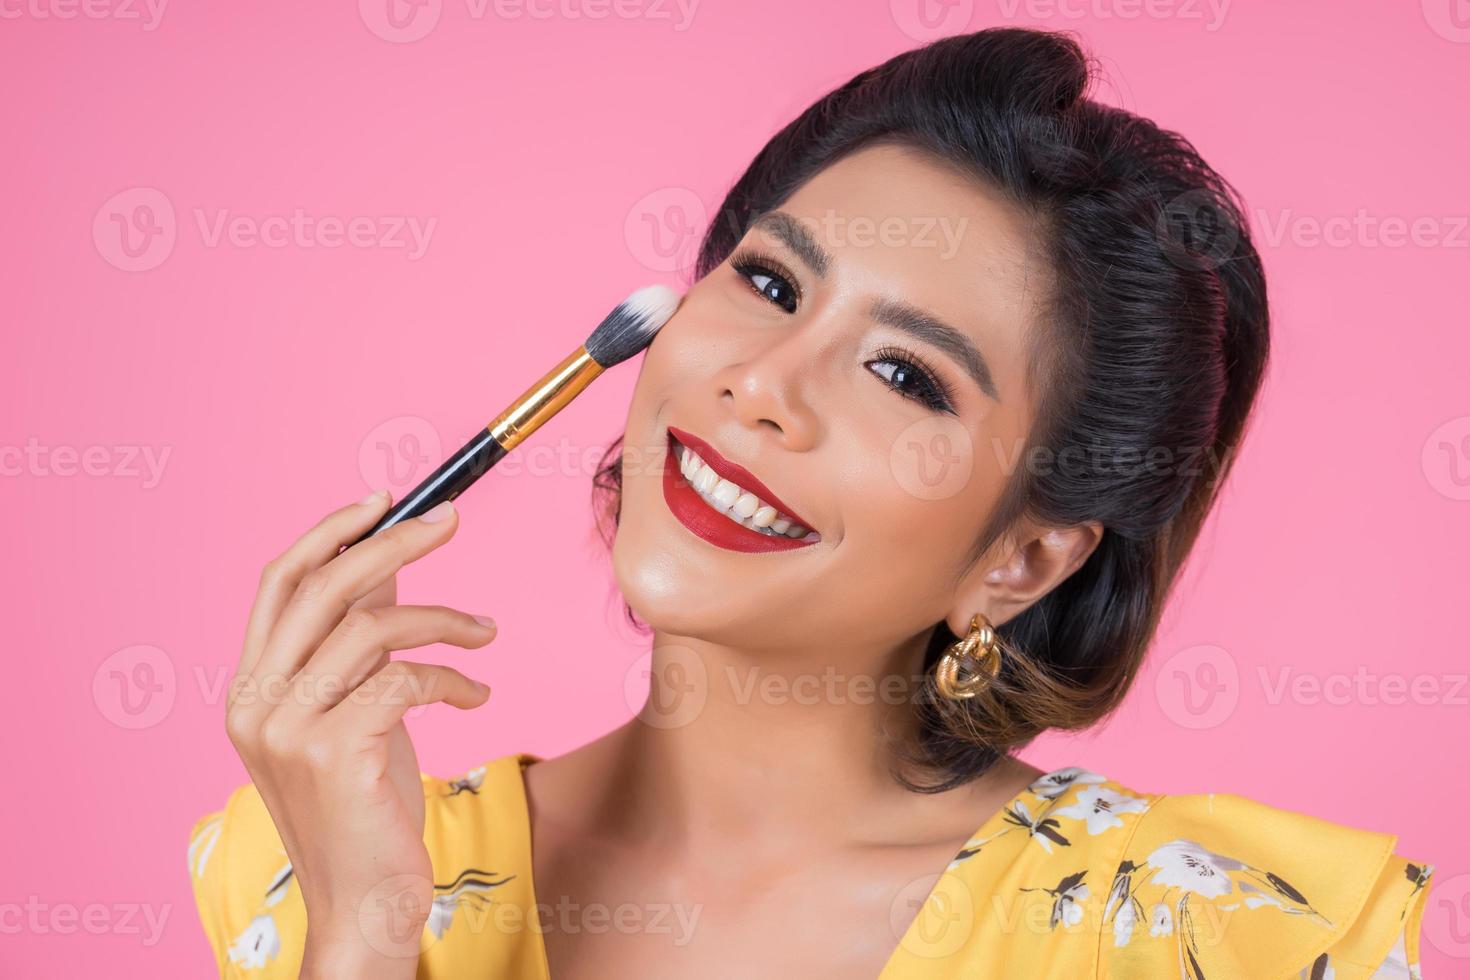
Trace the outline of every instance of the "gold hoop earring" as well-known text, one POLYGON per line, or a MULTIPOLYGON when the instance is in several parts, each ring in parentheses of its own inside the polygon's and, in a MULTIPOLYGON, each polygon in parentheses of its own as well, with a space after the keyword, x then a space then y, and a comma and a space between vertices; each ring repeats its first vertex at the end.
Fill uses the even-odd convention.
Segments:
POLYGON ((983 613, 976 613, 972 618, 967 635, 950 646, 935 667, 936 684, 941 695, 950 699, 967 699, 973 697, 987 686, 999 672, 1001 665, 1001 652, 999 640, 993 625, 983 613))

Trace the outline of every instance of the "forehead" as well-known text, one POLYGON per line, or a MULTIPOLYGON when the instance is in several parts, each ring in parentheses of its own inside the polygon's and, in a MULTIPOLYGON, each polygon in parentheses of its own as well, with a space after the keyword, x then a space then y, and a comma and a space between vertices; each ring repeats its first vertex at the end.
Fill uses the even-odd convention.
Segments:
MULTIPOLYGON (((1016 391, 1023 350, 1051 286, 1037 217, 1013 202, 983 180, 918 149, 884 143, 864 148, 819 171, 780 206, 780 210, 799 220, 833 258, 827 275, 840 290, 899 299, 930 311, 972 336, 989 360, 1011 365, 1011 391, 1016 391)), ((776 237, 758 227, 756 235, 774 243, 776 237)))

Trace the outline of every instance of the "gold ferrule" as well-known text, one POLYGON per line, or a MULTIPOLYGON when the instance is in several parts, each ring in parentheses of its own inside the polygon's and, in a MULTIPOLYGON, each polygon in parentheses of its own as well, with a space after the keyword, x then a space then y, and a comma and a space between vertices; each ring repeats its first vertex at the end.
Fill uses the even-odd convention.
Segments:
POLYGON ((549 372, 487 426, 491 435, 505 450, 511 450, 564 407, 605 369, 587 353, 584 346, 579 348, 549 372))

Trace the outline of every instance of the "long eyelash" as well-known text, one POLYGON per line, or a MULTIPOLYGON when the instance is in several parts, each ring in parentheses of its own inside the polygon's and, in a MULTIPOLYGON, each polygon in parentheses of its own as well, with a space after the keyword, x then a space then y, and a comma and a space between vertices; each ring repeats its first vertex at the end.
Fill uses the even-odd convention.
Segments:
MULTIPOLYGON (((923 402, 936 410, 952 413, 955 397, 954 387, 929 366, 927 362, 916 352, 902 347, 888 346, 876 352, 873 361, 896 361, 915 368, 938 397, 921 398, 923 402)), ((916 396, 906 395, 911 398, 916 396)))
POLYGON ((798 279, 787 267, 772 255, 754 246, 742 246, 730 256, 730 265, 748 281, 748 271, 753 270, 780 277, 791 286, 799 305, 804 296, 798 279))

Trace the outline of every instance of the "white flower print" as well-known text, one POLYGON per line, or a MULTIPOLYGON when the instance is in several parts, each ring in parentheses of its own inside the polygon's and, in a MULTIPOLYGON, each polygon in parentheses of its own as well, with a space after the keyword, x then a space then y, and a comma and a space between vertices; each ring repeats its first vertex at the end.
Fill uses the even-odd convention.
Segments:
POLYGON ((1042 891, 1052 896, 1053 902, 1049 923, 1051 929, 1056 929, 1058 925, 1070 927, 1080 924, 1084 914, 1081 903, 1090 895, 1089 887, 1083 882, 1086 872, 1085 870, 1064 877, 1054 888, 1021 888, 1022 892, 1042 891))
POLYGON ((256 916, 228 948, 229 959, 244 969, 262 969, 281 952, 281 940, 273 918, 267 913, 256 916))
POLYGON ((467 792, 473 795, 478 795, 478 791, 482 784, 487 771, 487 767, 481 766, 467 772, 463 777, 449 781, 446 796, 457 796, 463 793, 467 792))
POLYGON ((223 827, 222 815, 213 818, 202 825, 197 835, 190 841, 188 849, 188 863, 195 876, 199 878, 204 877, 208 860, 221 835, 223 827))
POLYGON ((1154 937, 1169 936, 1173 931, 1173 921, 1171 911, 1167 904, 1161 902, 1155 904, 1150 914, 1150 936, 1154 937))
POLYGON ((1148 808, 1144 799, 1127 795, 1106 787, 1093 785, 1080 790, 1075 803, 1055 810, 1057 816, 1085 820, 1088 833, 1094 836, 1112 827, 1121 827, 1123 823, 1118 814, 1139 813, 1148 808))
POLYGON ((434 885, 435 892, 426 925, 436 938, 442 938, 453 922, 454 913, 462 907, 469 906, 478 908, 489 903, 488 894, 494 889, 513 879, 514 874, 495 880, 495 872, 487 872, 472 868, 464 870, 450 885, 434 885))
POLYGON ((1152 852, 1146 860, 1146 865, 1154 870, 1153 881, 1207 898, 1218 898, 1230 893, 1234 886, 1228 872, 1241 870, 1246 867, 1243 863, 1211 852, 1195 842, 1181 839, 1164 844, 1152 852))
POLYGON ((1105 777, 1079 767, 1067 767, 1042 775, 1030 785, 1030 791, 1043 799, 1054 799, 1063 794, 1072 784, 1093 784, 1105 782, 1105 777))
POLYGON ((1131 940, 1137 917, 1133 903, 1129 902, 1119 907, 1113 923, 1115 946, 1121 947, 1127 945, 1131 940))

